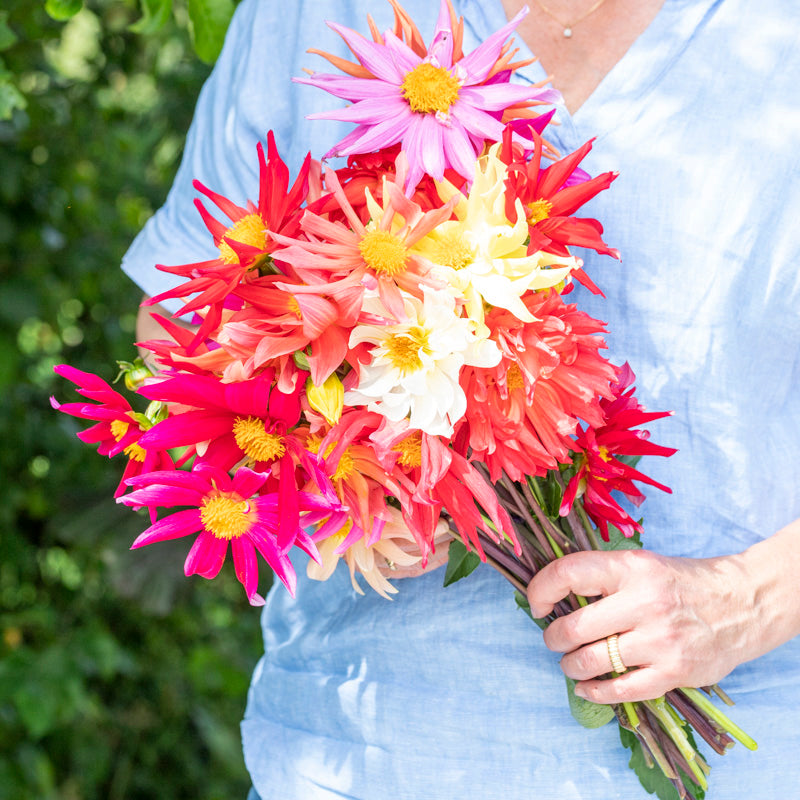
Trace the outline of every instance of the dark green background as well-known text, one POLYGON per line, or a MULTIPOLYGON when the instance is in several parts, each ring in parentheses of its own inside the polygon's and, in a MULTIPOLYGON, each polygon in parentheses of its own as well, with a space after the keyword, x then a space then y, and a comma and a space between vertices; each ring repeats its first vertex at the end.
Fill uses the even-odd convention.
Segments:
MULTIPOLYGON (((194 53, 188 24, 191 7, 151 0, 142 3, 165 22, 130 28, 143 14, 136 0, 95 0, 70 19, 55 21, 32 0, 6 0, 0 17, 0 173, 0 625, 0 796, 5 800, 160 798, 244 798, 249 785, 241 756, 238 724, 243 712, 249 676, 260 651, 258 613, 248 606, 228 564, 215 582, 182 576, 182 563, 188 544, 178 541, 129 553, 130 542, 148 523, 146 518, 114 504, 112 494, 124 464, 103 458, 74 438, 79 421, 51 410, 47 397, 54 393, 63 403, 77 399, 69 383, 54 378, 52 365, 63 362, 114 379, 116 359, 130 359, 138 291, 118 269, 121 256, 138 229, 163 199, 177 165, 197 92, 209 69, 194 53)), ((69 12, 83 4, 63 1, 69 12)))

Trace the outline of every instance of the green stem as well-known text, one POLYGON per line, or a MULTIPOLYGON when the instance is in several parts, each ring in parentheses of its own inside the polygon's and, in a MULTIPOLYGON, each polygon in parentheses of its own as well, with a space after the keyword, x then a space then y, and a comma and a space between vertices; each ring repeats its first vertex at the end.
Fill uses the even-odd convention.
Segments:
POLYGON ((710 701, 707 696, 698 690, 693 688, 682 688, 678 690, 689 699, 709 717, 715 721, 747 748, 754 751, 758 748, 757 743, 731 720, 710 701))
POLYGON ((597 537, 596 532, 584 509, 581 500, 577 498, 573 505, 592 545, 593 549, 601 551, 602 547, 597 537))
POLYGON ((689 741, 681 724, 675 720, 677 716, 667 704, 665 698, 661 697, 653 700, 644 701, 644 705, 651 711, 658 720, 687 763, 698 785, 707 790, 708 784, 705 774, 696 761, 696 752, 689 741))
POLYGON ((624 709, 630 725, 632 729, 638 729, 640 725, 640 720, 634 704, 636 703, 628 702, 627 701, 622 703, 624 709))

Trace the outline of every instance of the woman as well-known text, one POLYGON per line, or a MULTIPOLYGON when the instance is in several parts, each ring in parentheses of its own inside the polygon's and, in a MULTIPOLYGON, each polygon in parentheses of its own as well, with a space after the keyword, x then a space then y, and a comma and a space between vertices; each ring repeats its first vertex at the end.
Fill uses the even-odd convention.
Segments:
MULTIPOLYGON (((656 440, 679 448, 678 455, 646 467, 675 494, 649 498, 644 507, 646 546, 659 554, 577 554, 542 572, 529 587, 530 604, 540 615, 569 590, 608 597, 550 627, 543 640, 564 659, 548 654, 531 622, 515 610, 509 589, 488 567, 444 591, 437 571, 400 582, 396 601, 354 595, 341 571, 325 584, 301 582, 296 603, 279 587, 271 593, 263 616, 265 654, 255 672, 242 728, 245 756, 257 793, 265 800, 349 798, 452 798, 466 791, 485 800, 518 796, 584 800, 644 797, 612 726, 587 733, 569 717, 562 672, 580 681, 578 691, 600 703, 657 696, 673 686, 710 684, 726 675, 725 689, 740 701, 732 715, 762 746, 756 755, 739 748, 713 762, 710 797, 790 796, 800 774, 795 757, 800 741, 793 705, 800 695, 800 615, 794 589, 800 564, 800 408, 794 387, 800 385, 800 286, 794 261, 800 249, 800 193, 793 179, 800 129, 793 105, 800 69, 795 43, 799 11, 789 1, 753 6, 736 0, 553 0, 534 3, 517 32, 522 58, 535 51, 542 61, 523 70, 519 80, 540 81, 548 72, 566 100, 547 136, 564 153, 597 136, 587 170, 621 172, 612 189, 596 198, 590 212, 606 224, 605 238, 623 252, 622 266, 584 253, 588 270, 608 298, 584 298, 583 308, 609 322, 611 358, 629 361, 638 375, 638 397, 649 407, 674 409, 675 417, 653 428, 656 440), (606 636, 619 633, 619 656, 632 670, 611 681, 593 681, 611 668, 606 636)), ((273 128, 282 154, 296 170, 307 149, 318 156, 346 131, 336 123, 304 120, 305 115, 337 106, 335 99, 289 81, 306 67, 328 71, 307 47, 345 54, 325 19, 365 32, 368 11, 385 30, 391 10, 372 0, 298 2, 289 8, 272 0, 244 0, 233 21, 222 56, 200 99, 180 171, 165 207, 147 224, 122 265, 150 295, 165 289, 168 276, 152 270, 153 263, 183 263, 201 258, 212 244, 190 202, 192 177, 238 201, 255 193, 255 143, 273 128)), ((465 22, 465 52, 505 23, 523 4, 517 0, 453 0, 465 22)), ((434 3, 408 0, 404 6, 427 36, 439 11, 434 3)), ((139 339, 150 336, 144 317, 139 339)))

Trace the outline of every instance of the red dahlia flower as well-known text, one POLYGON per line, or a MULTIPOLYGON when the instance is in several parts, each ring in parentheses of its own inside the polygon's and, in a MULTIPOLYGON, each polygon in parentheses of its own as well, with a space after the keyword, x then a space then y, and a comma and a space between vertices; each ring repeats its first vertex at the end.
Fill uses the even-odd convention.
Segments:
POLYGON ((623 461, 618 456, 672 455, 678 450, 650 443, 647 430, 630 430, 636 426, 671 415, 673 412, 646 412, 633 395, 634 374, 627 363, 620 370, 619 379, 613 387, 614 399, 600 402, 605 415, 605 422, 597 428, 579 428, 574 447, 577 470, 567 486, 563 496, 560 514, 566 517, 577 495, 582 495, 584 509, 599 528, 604 540, 608 541, 608 524, 614 524, 627 538, 642 530, 641 525, 632 519, 612 496, 611 491, 618 490, 637 506, 646 498, 632 481, 646 483, 671 494, 671 489, 657 482, 623 461))
POLYGON ((272 131, 268 132, 268 158, 265 158, 261 142, 257 146, 259 165, 259 197, 257 205, 250 202, 243 208, 206 187, 198 181, 194 181, 195 188, 207 196, 233 223, 228 227, 210 214, 199 199, 194 202, 219 248, 219 257, 207 261, 176 266, 158 266, 162 271, 189 278, 185 283, 148 299, 145 305, 153 305, 167 299, 197 295, 183 306, 181 314, 208 309, 204 314, 204 320, 194 339, 195 347, 218 328, 224 307, 241 307, 241 299, 231 299, 240 283, 252 281, 260 275, 259 269, 268 267, 272 262, 270 255, 275 245, 271 233, 296 234, 301 206, 307 197, 310 159, 308 155, 294 183, 289 189, 289 170, 278 154, 272 131))
MULTIPOLYGON (((512 144, 510 127, 505 129, 500 158, 509 166, 506 197, 507 214, 515 214, 514 207, 516 199, 520 200, 526 212, 530 236, 529 253, 542 250, 564 256, 569 254, 568 246, 586 247, 599 253, 620 259, 619 252, 606 244, 602 238, 603 228, 600 222, 591 218, 580 218, 573 215, 587 202, 617 179, 617 173, 607 172, 586 180, 577 181, 571 180, 579 168, 579 164, 591 149, 593 140, 587 142, 574 152, 542 169, 543 140, 534 129, 529 132, 536 145, 529 161, 523 157, 520 149, 512 144)), ((596 294, 600 292, 582 270, 575 270, 573 275, 596 294)))

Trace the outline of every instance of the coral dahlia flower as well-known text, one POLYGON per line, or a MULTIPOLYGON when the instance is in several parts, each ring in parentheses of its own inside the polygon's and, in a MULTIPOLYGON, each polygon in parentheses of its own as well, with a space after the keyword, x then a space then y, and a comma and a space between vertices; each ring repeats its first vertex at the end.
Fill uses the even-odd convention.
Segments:
POLYGON ((385 421, 371 437, 383 467, 402 487, 403 491, 397 495, 407 524, 423 552, 423 566, 427 563, 428 552, 433 551, 442 509, 452 519, 453 535, 459 534, 468 550, 474 548, 483 557, 478 530, 497 542, 503 536, 518 550, 519 545, 510 517, 499 501, 494 489, 472 464, 442 439, 411 428, 406 421, 395 423, 385 421))
MULTIPOLYGON (((420 296, 420 284, 442 286, 441 282, 427 278, 430 265, 412 249, 418 241, 451 215, 453 202, 426 212, 416 203, 405 197, 399 186, 384 178, 381 205, 376 202, 369 190, 365 190, 366 203, 371 221, 365 226, 350 203, 333 170, 326 170, 326 182, 349 223, 334 222, 306 210, 301 222, 303 238, 275 237, 285 247, 276 255, 293 266, 299 278, 309 285, 288 287, 298 297, 300 293, 316 293, 339 297, 344 292, 351 293, 354 286, 377 290, 386 309, 398 320, 404 315, 400 289, 420 296)), ((398 178, 405 174, 404 156, 400 153, 398 178)))
POLYGON ((497 366, 488 369, 466 368, 462 374, 462 388, 471 399, 466 414, 467 430, 463 431, 473 459, 486 464, 495 482, 503 471, 515 481, 523 481, 526 475, 540 475, 562 463, 571 463, 570 451, 574 448, 573 436, 580 420, 595 426, 603 425, 604 418, 599 399, 613 397, 610 385, 617 380, 617 369, 599 352, 605 347, 603 323, 578 310, 574 304, 566 304, 559 293, 552 291, 528 294, 523 302, 535 321, 523 323, 508 311, 497 308, 487 313, 486 324, 502 354, 502 359, 497 366))
MULTIPOLYGON (((342 553, 341 545, 348 536, 349 525, 345 525, 341 531, 318 542, 320 562, 309 561, 306 572, 311 579, 325 581, 332 575, 340 560, 344 560, 350 572, 352 587, 360 594, 364 594, 356 578, 356 573, 361 574, 372 588, 387 600, 398 591, 387 578, 400 578, 412 574, 420 574, 423 557, 399 510, 392 507, 387 507, 389 519, 383 527, 380 539, 370 546, 363 537, 354 542, 342 553)), ((446 521, 439 519, 436 537, 439 543, 444 545, 450 538, 446 521)), ((443 555, 434 562, 428 562, 428 568, 436 568, 446 561, 446 549, 442 546, 441 551, 443 555)))
POLYGON ((353 104, 342 110, 314 114, 309 117, 354 122, 358 127, 334 146, 325 157, 368 152, 400 142, 409 159, 410 167, 405 188, 412 191, 425 173, 442 181, 445 169, 450 168, 471 181, 475 157, 481 153, 486 141, 500 141, 503 132, 502 115, 507 108, 521 104, 554 102, 561 96, 555 90, 537 86, 513 85, 508 82, 513 66, 506 63, 507 40, 528 11, 526 6, 509 22, 468 55, 463 55, 455 33, 450 5, 443 0, 430 46, 420 52, 421 41, 407 43, 390 30, 371 42, 356 32, 334 23, 328 23, 344 40, 359 61, 357 65, 329 57, 330 62, 350 73, 345 75, 319 74, 293 80, 321 88, 353 104))
POLYGON ((133 491, 118 501, 128 505, 169 508, 188 507, 156 521, 133 542, 132 549, 160 541, 198 534, 186 558, 184 569, 186 575, 198 574, 207 579, 217 577, 230 546, 237 578, 241 582, 251 605, 263 605, 264 599, 258 593, 258 569, 256 551, 262 555, 293 596, 296 588, 296 575, 288 555, 289 548, 295 544, 317 561, 319 557, 315 543, 302 527, 332 513, 331 502, 322 496, 301 492, 297 494, 301 518, 294 526, 280 515, 278 492, 263 492, 269 476, 242 467, 231 477, 227 472, 209 464, 199 464, 191 471, 159 471, 128 479, 133 491), (286 526, 291 526, 288 538, 286 526))

